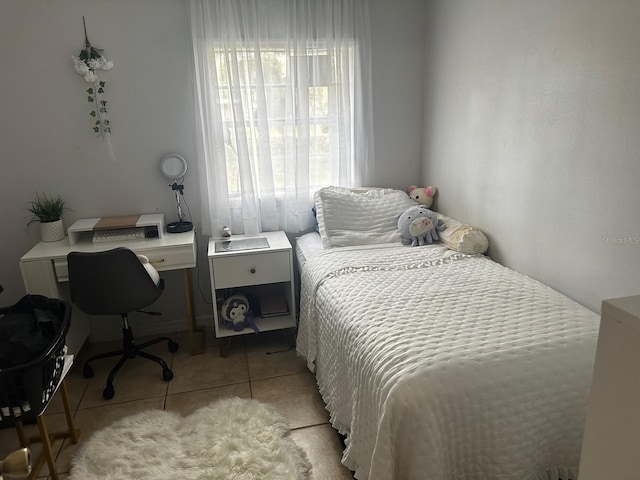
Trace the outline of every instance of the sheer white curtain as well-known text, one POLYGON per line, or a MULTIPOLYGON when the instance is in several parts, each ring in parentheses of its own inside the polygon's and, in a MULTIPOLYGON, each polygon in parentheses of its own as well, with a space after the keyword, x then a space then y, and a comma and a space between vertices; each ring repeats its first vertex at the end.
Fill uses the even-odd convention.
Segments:
POLYGON ((373 162, 371 108, 370 41, 368 0, 188 0, 194 59, 198 119, 199 165, 201 180, 203 233, 216 236, 222 225, 229 225, 234 233, 255 233, 274 230, 297 232, 309 229, 314 223, 311 211, 313 191, 325 185, 360 186, 371 182, 373 162))

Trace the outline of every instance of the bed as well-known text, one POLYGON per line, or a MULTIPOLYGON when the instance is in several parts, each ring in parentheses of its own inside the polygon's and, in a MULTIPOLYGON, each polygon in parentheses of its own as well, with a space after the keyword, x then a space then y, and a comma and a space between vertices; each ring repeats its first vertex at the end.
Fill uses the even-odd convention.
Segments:
MULTIPOLYGON (((333 426, 347 439, 342 461, 360 480, 529 479, 576 479, 600 316, 545 285, 505 267, 475 252, 440 243, 418 247, 402 246, 391 226, 406 203, 400 192, 387 189, 363 193, 332 187, 316 193, 319 231, 299 237, 296 250, 301 271, 300 314, 297 349, 314 373, 333 426)), ((459 224, 451 224, 451 231, 460 231, 459 224)), ((465 232, 479 231, 464 225, 465 232)))

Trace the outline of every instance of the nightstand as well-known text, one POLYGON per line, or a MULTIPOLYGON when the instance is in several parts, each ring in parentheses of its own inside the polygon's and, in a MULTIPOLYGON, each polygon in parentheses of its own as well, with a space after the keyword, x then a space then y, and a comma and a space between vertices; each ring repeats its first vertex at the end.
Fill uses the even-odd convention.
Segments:
POLYGON ((284 232, 265 232, 254 235, 234 235, 228 239, 210 238, 208 248, 208 257, 213 303, 213 316, 216 337, 223 339, 221 343, 221 355, 226 357, 231 337, 235 336, 256 333, 252 328, 246 327, 241 330, 235 330, 221 319, 220 308, 226 299, 233 295, 243 295, 249 299, 250 308, 254 315, 254 322, 260 332, 283 329, 294 329, 296 325, 296 312, 293 267, 292 246, 284 232))

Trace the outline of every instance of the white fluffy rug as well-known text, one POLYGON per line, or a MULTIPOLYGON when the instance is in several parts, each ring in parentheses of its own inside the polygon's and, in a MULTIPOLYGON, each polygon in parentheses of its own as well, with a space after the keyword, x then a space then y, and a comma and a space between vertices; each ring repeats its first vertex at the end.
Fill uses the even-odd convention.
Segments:
POLYGON ((121 419, 92 435, 81 447, 72 460, 69 480, 201 480, 226 479, 243 480, 306 480, 311 478, 311 465, 302 449, 290 438, 287 423, 272 407, 251 399, 230 398, 217 401, 185 417, 173 411, 149 410, 121 419))

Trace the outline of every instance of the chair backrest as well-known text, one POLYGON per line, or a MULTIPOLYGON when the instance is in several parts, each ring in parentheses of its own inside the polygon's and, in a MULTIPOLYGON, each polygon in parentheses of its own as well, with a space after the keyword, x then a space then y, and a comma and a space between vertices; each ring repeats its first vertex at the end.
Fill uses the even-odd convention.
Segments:
POLYGON ((120 315, 149 306, 158 299, 163 291, 153 281, 134 252, 124 247, 120 247, 111 250, 93 253, 79 252, 71 252, 67 255, 69 276, 71 301, 81 310, 87 314, 102 315, 120 315))

